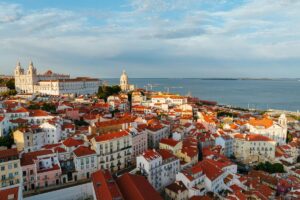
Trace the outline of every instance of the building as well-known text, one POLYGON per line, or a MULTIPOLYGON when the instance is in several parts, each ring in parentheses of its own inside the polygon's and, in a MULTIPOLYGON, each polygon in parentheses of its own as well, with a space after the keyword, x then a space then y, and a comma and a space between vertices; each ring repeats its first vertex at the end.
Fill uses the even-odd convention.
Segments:
POLYGON ((23 181, 23 191, 31 191, 40 188, 45 188, 49 186, 59 185, 60 181, 61 173, 62 175, 60 164, 58 160, 57 154, 50 150, 40 150, 38 151, 30 152, 22 154, 21 161, 23 181))
POLYGON ((9 122, 7 117, 3 116, 0 116, 0 137, 5 136, 9 133, 10 126, 10 122, 9 122))
POLYGON ((151 97, 151 100, 152 104, 158 104, 156 103, 162 104, 173 105, 171 106, 178 105, 182 105, 187 104, 187 97, 176 95, 164 94, 160 94, 162 95, 155 95, 151 97))
POLYGON ((188 197, 197 196, 203 195, 206 191, 205 185, 204 180, 205 182, 205 173, 204 175, 203 170, 200 166, 196 165, 192 167, 190 167, 188 168, 183 170, 176 175, 176 180, 182 183, 188 190, 188 197))
POLYGON ((125 200, 162 200, 162 198, 159 194, 151 185, 144 176, 136 175, 125 173, 125 174, 118 178, 117 181, 118 186, 125 200))
POLYGON ((170 134, 170 126, 168 125, 164 125, 157 121, 156 121, 152 123, 148 123, 148 125, 146 129, 148 137, 148 147, 151 148, 158 148, 159 146, 159 142, 160 142, 162 138, 168 138, 170 134))
POLYGON ((234 137, 234 153, 235 157, 241 160, 246 163, 269 161, 275 160, 276 143, 275 141, 265 136, 258 134, 235 134, 234 137))
POLYGON ((14 141, 19 151, 23 151, 27 152, 39 150, 42 146, 46 144, 45 141, 45 132, 38 126, 29 126, 25 128, 21 128, 17 130, 13 133, 14 139, 14 141))
POLYGON ((205 183, 206 190, 209 191, 216 193, 226 188, 223 179, 226 177, 227 173, 223 171, 223 170, 208 159, 206 159, 196 164, 202 168, 203 172, 205 175, 204 183, 205 183))
POLYGON ((20 187, 16 186, 10 186, 12 187, 0 188, 0 199, 3 200, 23 200, 22 189, 20 187))
POLYGON ((273 121, 273 120, 266 116, 263 117, 265 118, 260 119, 250 118, 249 122, 245 125, 249 130, 250 133, 260 134, 264 136, 268 137, 273 140, 276 141, 277 144, 282 145, 286 144, 287 130, 287 119, 284 113, 279 118, 277 123, 273 121))
POLYGON ((124 130, 118 132, 108 133, 98 136, 94 137, 91 141, 92 145, 92 147, 96 152, 98 156, 98 165, 100 169, 103 169, 112 171, 116 171, 130 166, 131 161, 132 143, 131 134, 124 130))
POLYGON ((9 89, 4 85, 0 85, 0 93, 3 93, 9 91, 9 89))
POLYGON ((166 150, 160 150, 158 151, 150 149, 146 151, 141 155, 136 158, 137 160, 137 165, 136 163, 137 168, 142 174, 146 176, 151 185, 157 190, 160 190, 166 186, 174 182, 176 178, 176 174, 179 172, 180 168, 180 164, 179 159, 174 156, 170 151, 166 150))
POLYGON ((169 185, 165 188, 165 199, 168 200, 188 200, 189 198, 189 192, 185 185, 180 181, 177 181, 169 185))
POLYGON ((37 69, 34 67, 32 62, 30 62, 28 69, 25 71, 21 66, 19 62, 16 67, 14 72, 15 82, 15 86, 18 93, 28 93, 32 94, 34 93, 50 95, 75 94, 93 94, 97 92, 99 87, 100 83, 99 79, 96 79, 85 77, 72 78, 68 75, 58 74, 54 73, 50 70, 43 74, 37 74, 37 69))
POLYGON ((18 186, 22 183, 21 164, 20 166, 19 154, 16 148, 11 149, 1 150, 0 151, 0 189, 3 188, 14 186, 18 186))
POLYGON ((144 151, 148 149, 148 141, 147 132, 143 129, 135 128, 131 128, 129 132, 130 132, 132 139, 132 163, 134 163, 136 162, 136 158, 137 156, 142 154, 144 151))
POLYGON ((94 172, 91 177, 93 185, 93 194, 94 200, 124 200, 123 196, 119 189, 117 184, 113 178, 111 174, 108 170, 103 171, 101 170, 94 172))
POLYGON ((123 72, 120 78, 120 86, 122 91, 130 91, 134 90, 134 85, 130 85, 128 80, 128 76, 125 70, 123 70, 123 72))
POLYGON ((163 149, 170 150, 175 156, 182 148, 182 141, 177 141, 171 138, 162 138, 159 144, 159 149, 163 149))
POLYGON ((223 135, 221 136, 216 138, 215 143, 217 145, 218 145, 222 146, 223 151, 225 156, 230 157, 232 154, 233 156, 233 143, 234 139, 227 135, 223 135))
POLYGON ((96 171, 98 169, 97 156, 96 152, 89 147, 83 146, 79 146, 78 148, 73 151, 74 156, 73 161, 74 159, 75 168, 78 173, 78 178, 79 180, 84 179, 89 179, 92 173, 96 171))

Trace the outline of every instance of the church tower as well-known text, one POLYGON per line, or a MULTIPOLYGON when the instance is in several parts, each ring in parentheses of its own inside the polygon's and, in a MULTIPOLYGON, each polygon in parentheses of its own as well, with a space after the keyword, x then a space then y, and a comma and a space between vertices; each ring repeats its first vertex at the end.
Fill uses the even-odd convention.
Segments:
POLYGON ((27 84, 26 91, 28 93, 34 93, 34 86, 37 82, 38 81, 37 78, 37 71, 35 67, 34 68, 33 63, 34 62, 30 61, 26 76, 26 86, 27 84))
POLYGON ((120 86, 122 91, 126 91, 129 90, 128 77, 125 70, 123 70, 123 72, 120 78, 120 86))
POLYGON ((15 82, 16 91, 19 93, 23 90, 23 84, 24 74, 24 70, 21 66, 20 62, 18 62, 15 68, 14 74, 15 82))
POLYGON ((281 114, 278 120, 278 122, 280 125, 281 126, 284 128, 288 127, 287 126, 287 119, 285 114, 281 114))

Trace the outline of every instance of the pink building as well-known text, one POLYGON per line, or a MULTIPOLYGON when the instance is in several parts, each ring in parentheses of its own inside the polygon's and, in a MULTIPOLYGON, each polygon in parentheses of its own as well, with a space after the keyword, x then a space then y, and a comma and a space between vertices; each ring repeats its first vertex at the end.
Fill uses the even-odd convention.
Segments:
POLYGON ((60 184, 61 168, 56 154, 51 150, 42 150, 38 151, 32 152, 22 154, 21 163, 23 179, 23 190, 26 191, 34 190, 36 189, 60 184))

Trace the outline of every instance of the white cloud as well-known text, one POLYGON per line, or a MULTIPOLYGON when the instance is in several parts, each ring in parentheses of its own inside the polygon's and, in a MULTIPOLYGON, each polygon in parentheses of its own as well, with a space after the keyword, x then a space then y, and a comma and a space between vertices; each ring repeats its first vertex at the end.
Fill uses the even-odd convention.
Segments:
MULTIPOLYGON (((286 0, 271 1, 267 0, 256 0, 247 2, 229 9, 206 9, 204 5, 210 4, 222 5, 229 2, 216 0, 212 2, 207 0, 193 1, 134 0, 130 5, 132 9, 125 11, 113 11, 104 13, 100 11, 88 12, 84 11, 80 12, 58 9, 26 10, 17 4, 0 4, 0 59, 10 65, 20 58, 26 60, 32 59, 42 63, 52 65, 59 63, 68 67, 65 71, 70 71, 72 66, 88 64, 95 71, 99 65, 105 66, 126 65, 138 66, 146 68, 154 65, 168 67, 188 63, 193 68, 208 64, 202 60, 218 61, 222 68, 222 61, 233 62, 246 60, 254 65, 258 62, 268 60, 271 64, 274 60, 297 59, 300 52, 300 25, 299 20, 300 1, 286 0), (175 17, 169 16, 168 12, 180 13, 175 17), (91 17, 94 22, 90 22, 91 17)), ((10 72, 11 68, 5 68, 6 72, 10 72)))

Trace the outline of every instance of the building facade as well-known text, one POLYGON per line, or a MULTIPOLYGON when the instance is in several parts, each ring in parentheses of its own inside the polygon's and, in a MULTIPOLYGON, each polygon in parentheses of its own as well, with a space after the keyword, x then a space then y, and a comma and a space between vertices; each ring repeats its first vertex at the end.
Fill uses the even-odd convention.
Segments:
POLYGON ((75 94, 92 94, 97 92, 99 87, 100 83, 99 79, 96 79, 85 77, 70 78, 70 75, 57 74, 50 71, 45 72, 47 73, 41 74, 37 74, 37 69, 34 67, 32 62, 30 62, 28 69, 25 71, 21 66, 19 62, 16 67, 14 72, 16 92, 21 93, 29 93, 33 94, 34 93, 50 95, 75 94))

